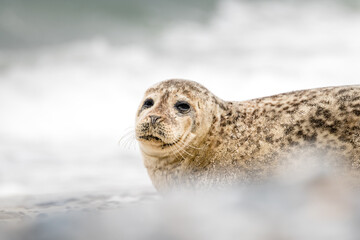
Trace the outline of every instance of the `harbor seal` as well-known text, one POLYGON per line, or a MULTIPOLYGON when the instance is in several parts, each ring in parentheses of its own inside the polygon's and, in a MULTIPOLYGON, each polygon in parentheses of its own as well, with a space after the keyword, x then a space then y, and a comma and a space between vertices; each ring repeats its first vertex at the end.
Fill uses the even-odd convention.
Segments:
POLYGON ((296 152, 305 153, 305 149, 314 149, 327 159, 337 159, 332 162, 347 169, 356 171, 360 170, 360 85, 322 88, 290 92, 241 102, 223 101, 197 82, 185 80, 173 79, 161 82, 148 89, 138 109, 136 119, 136 135, 147 171, 155 187, 161 192, 169 190, 177 186, 206 187, 216 184, 223 184, 263 179, 272 174, 276 168, 280 166, 283 161, 296 152))

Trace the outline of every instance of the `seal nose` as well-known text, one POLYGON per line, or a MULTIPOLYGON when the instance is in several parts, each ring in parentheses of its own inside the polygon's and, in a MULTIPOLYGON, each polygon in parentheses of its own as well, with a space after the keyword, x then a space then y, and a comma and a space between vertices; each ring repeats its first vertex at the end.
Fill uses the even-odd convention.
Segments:
POLYGON ((158 121, 156 120, 160 119, 160 116, 152 115, 150 117, 149 115, 151 122, 151 124, 153 125, 158 121))

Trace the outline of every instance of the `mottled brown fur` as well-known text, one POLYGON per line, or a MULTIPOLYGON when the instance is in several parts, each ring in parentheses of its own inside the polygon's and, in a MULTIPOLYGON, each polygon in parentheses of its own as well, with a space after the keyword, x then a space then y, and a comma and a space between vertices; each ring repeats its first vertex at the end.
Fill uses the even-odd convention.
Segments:
MULTIPOLYGON (((313 149, 325 156, 336 158, 335 165, 339 165, 350 170, 360 170, 360 86, 348 86, 313 89, 280 94, 273 96, 240 102, 227 102, 220 99, 199 84, 191 81, 179 80, 167 80, 148 90, 145 95, 152 93, 159 93, 162 102, 154 106, 154 110, 148 110, 153 114, 159 114, 165 118, 175 118, 170 114, 166 115, 171 105, 165 105, 169 98, 176 98, 181 95, 186 95, 193 106, 193 115, 186 116, 192 121, 191 132, 195 137, 188 144, 184 144, 177 152, 173 150, 167 153, 150 156, 143 152, 146 167, 155 186, 160 190, 166 190, 180 183, 197 186, 209 186, 215 183, 223 183, 261 179, 271 175, 282 162, 294 153, 301 153, 313 149), (205 116, 210 118, 204 122, 200 124, 199 120, 205 116), (197 135, 199 129, 204 130, 206 134, 197 135)), ((177 125, 177 121, 182 121, 182 116, 178 116, 171 124, 177 125)), ((144 124, 145 118, 136 124, 144 124)), ((143 111, 139 108, 138 117, 143 111)), ((136 135, 142 134, 140 129, 136 135)))

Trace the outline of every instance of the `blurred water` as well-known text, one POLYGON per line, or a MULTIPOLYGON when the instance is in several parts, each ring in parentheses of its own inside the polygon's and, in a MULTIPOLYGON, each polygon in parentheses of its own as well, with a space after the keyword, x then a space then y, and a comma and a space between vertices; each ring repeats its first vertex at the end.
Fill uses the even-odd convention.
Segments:
POLYGON ((143 42, 143 38, 146 37, 148 42, 151 35, 157 35, 172 22, 179 20, 185 20, 205 21, 211 14, 215 7, 216 0, 198 0, 194 1, 186 0, 181 1, 173 0, 154 0, 150 1, 142 0, 105 0, 101 1, 95 0, 84 0, 62 1, 50 0, 46 1, 42 0, 0 0, 0 32, 2 32, 0 39, 0 46, 16 49, 21 48, 35 47, 43 45, 56 44, 77 39, 86 39, 99 36, 104 36, 109 40, 116 43, 143 42))
POLYGON ((358 1, 185 1, 94 1, 8 1, 0 0, 0 196, 108 190, 124 190, 136 188, 152 188, 136 148, 125 149, 117 144, 119 139, 134 122, 135 112, 144 91, 155 82, 170 78, 185 78, 199 81, 224 100, 244 100, 299 89, 336 85, 360 84, 360 14, 358 1))

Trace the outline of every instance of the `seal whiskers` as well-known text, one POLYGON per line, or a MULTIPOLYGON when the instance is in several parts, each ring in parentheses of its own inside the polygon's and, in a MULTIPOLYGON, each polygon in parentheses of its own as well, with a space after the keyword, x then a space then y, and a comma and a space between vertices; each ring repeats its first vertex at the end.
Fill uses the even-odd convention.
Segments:
POLYGON ((135 148, 136 138, 135 130, 132 128, 130 129, 128 129, 122 136, 118 142, 118 146, 119 145, 124 148, 128 149, 133 148, 135 148))

